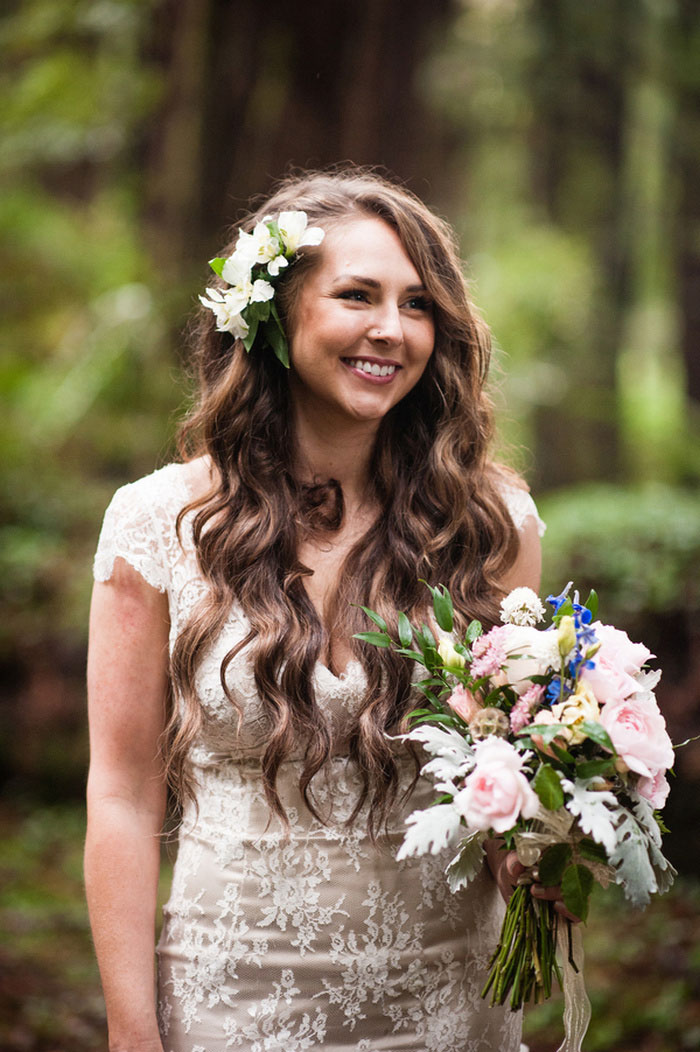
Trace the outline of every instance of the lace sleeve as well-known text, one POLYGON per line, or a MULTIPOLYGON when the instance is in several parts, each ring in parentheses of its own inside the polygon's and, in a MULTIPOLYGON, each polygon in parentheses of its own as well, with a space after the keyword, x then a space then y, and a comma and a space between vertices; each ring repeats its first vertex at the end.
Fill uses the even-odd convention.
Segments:
POLYGON ((162 592, 167 591, 169 583, 169 571, 161 531, 164 524, 155 504, 149 483, 151 476, 120 488, 115 494, 105 513, 94 562, 93 572, 96 581, 108 581, 112 574, 115 559, 120 556, 141 575, 147 583, 162 592))
POLYGON ((522 530, 528 518, 533 518, 536 524, 538 534, 541 538, 546 530, 546 525, 539 515, 535 502, 528 491, 514 486, 505 486, 502 490, 502 496, 514 524, 518 530, 522 530))

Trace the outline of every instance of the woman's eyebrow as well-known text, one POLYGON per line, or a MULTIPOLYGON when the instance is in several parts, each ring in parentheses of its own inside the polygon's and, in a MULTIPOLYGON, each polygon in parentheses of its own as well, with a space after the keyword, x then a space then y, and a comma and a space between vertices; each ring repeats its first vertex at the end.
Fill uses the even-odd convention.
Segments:
MULTIPOLYGON (((350 282, 364 285, 373 288, 379 288, 381 283, 374 279, 358 275, 348 275, 344 274, 335 279, 334 284, 338 284, 346 282, 350 282)), ((427 292, 426 288, 423 284, 419 283, 418 284, 407 286, 405 291, 413 293, 416 292, 427 292)))

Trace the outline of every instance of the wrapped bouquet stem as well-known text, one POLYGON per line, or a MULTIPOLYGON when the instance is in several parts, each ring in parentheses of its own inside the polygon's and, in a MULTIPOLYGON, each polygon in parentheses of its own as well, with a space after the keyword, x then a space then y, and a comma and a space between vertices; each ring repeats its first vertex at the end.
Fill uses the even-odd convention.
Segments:
POLYGON ((676 873, 662 851, 663 824, 659 814, 669 790, 666 773, 673 763, 673 747, 653 692, 661 673, 646 669, 652 653, 620 630, 596 620, 597 598, 593 592, 583 605, 569 585, 560 595, 547 597, 552 610, 548 624, 544 605, 531 589, 517 588, 502 601, 502 623, 484 634, 480 623, 471 621, 463 638, 455 636, 452 598, 443 586, 430 587, 437 629, 413 625, 399 613, 395 635, 374 611, 364 608, 377 630, 357 635, 367 643, 389 648, 424 667, 427 675, 416 685, 426 701, 409 715, 410 730, 403 737, 421 747, 428 756, 421 773, 434 781, 436 796, 433 805, 410 815, 399 858, 454 849, 445 876, 453 893, 468 884, 481 868, 486 838, 502 837, 506 849, 515 851, 525 870, 508 903, 497 947, 481 995, 517 1010, 527 1003, 547 1000, 557 982, 565 992, 565 1039, 559 1052, 579 1052, 591 1013, 583 982, 583 952, 580 928, 558 914, 551 900, 534 898, 529 888, 533 882, 559 890, 568 912, 585 922, 593 884, 619 884, 630 903, 643 907, 653 893, 667 891, 676 873))

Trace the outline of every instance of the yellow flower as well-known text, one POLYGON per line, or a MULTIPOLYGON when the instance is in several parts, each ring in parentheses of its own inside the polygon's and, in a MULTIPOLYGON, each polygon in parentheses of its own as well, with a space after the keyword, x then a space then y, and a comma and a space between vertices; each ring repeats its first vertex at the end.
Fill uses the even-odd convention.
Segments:
POLYGON ((588 720, 598 722, 600 715, 600 710, 597 699, 589 686, 585 683, 580 683, 576 694, 572 695, 562 702, 552 706, 551 712, 557 722, 564 724, 571 734, 567 736, 571 744, 579 744, 586 739, 586 734, 580 729, 583 722, 588 720))
POLYGON ((464 668, 466 664, 465 657, 457 652, 452 644, 449 640, 443 639, 438 646, 438 653, 444 665, 448 668, 464 668))
POLYGON ((576 645, 576 634, 574 620, 571 616, 564 615, 560 621, 557 630, 557 636, 559 651, 562 657, 566 657, 576 645))

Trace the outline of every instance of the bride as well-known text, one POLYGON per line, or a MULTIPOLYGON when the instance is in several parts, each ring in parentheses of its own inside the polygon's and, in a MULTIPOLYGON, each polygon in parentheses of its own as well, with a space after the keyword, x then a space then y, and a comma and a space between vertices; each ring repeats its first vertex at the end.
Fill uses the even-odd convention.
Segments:
POLYGON ((350 168, 290 178, 233 234, 202 304, 195 346, 200 394, 181 435, 182 460, 119 490, 107 510, 96 557, 88 674, 91 739, 85 884, 106 1002, 111 1052, 204 1052, 325 1049, 331 1052, 518 1052, 521 1018, 479 997, 515 870, 511 859, 492 844, 482 876, 457 896, 447 892, 442 856, 394 861, 407 814, 429 800, 432 787, 416 776, 416 761, 394 740, 414 702, 408 662, 352 639, 367 626, 360 604, 395 619, 398 610, 426 619, 426 581, 447 584, 459 610, 493 625, 503 593, 516 585, 539 585, 541 522, 520 480, 490 460, 491 410, 484 388, 489 356, 489 334, 469 300, 450 229, 409 192, 369 173, 350 168), (160 832, 169 782, 181 809, 178 856, 153 966, 160 832))

